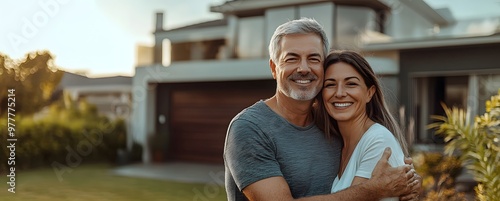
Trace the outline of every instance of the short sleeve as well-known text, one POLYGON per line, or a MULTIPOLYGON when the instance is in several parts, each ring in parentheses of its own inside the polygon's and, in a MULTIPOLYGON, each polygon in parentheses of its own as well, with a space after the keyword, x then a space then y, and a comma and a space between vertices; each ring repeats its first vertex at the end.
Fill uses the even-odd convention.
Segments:
POLYGON ((272 141, 261 129, 251 122, 241 119, 235 119, 230 125, 227 133, 224 151, 224 159, 227 167, 231 173, 234 180, 240 191, 249 185, 257 181, 274 176, 283 176, 280 170, 280 166, 276 159, 276 149, 274 144, 272 141))
POLYGON ((404 165, 404 154, 401 147, 392 134, 388 131, 381 130, 377 130, 368 136, 363 136, 363 138, 366 137, 360 145, 362 149, 360 154, 359 165, 355 175, 360 177, 367 178, 371 178, 371 175, 377 163, 380 159, 386 147, 391 147, 392 153, 389 159, 389 164, 394 167, 404 165))

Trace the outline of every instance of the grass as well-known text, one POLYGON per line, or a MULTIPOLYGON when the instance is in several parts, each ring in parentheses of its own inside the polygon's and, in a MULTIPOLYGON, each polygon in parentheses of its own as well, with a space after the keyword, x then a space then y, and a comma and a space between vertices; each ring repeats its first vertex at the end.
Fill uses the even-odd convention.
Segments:
POLYGON ((82 165, 74 168, 72 172, 65 172, 62 176, 62 181, 60 182, 52 168, 48 168, 16 172, 16 194, 7 191, 8 187, 7 183, 8 177, 4 176, 0 177, 0 182, 3 189, 0 190, 0 200, 19 201, 23 200, 52 201, 60 201, 115 200, 126 201, 145 200, 152 201, 157 200, 180 201, 199 201, 226 200, 226 194, 223 187, 204 184, 195 184, 170 181, 156 180, 117 176, 110 174, 111 166, 103 164, 96 164, 92 165, 82 165))

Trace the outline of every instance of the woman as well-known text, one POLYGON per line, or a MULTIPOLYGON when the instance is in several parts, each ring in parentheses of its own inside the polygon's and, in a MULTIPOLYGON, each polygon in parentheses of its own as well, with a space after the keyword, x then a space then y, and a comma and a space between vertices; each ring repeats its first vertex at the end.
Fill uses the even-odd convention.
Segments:
POLYGON ((387 108, 379 81, 367 61, 354 51, 332 51, 324 61, 324 80, 323 91, 318 96, 318 104, 316 116, 318 127, 323 129, 329 138, 333 135, 339 135, 343 139, 343 143, 340 170, 332 186, 332 192, 336 192, 369 179, 376 164, 386 147, 390 147, 393 152, 388 162, 393 166, 399 166, 404 165, 404 157, 409 154, 400 128, 387 108))

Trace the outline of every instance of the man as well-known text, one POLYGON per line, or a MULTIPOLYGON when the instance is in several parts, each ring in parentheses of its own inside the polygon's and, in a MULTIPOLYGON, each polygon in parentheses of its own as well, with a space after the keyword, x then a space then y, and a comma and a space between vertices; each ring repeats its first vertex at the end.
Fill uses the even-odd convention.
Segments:
POLYGON ((277 82, 277 90, 274 96, 264 101, 260 101, 244 110, 231 121, 227 133, 224 152, 224 156, 226 175, 226 187, 228 200, 292 200, 296 199, 305 200, 378 200, 385 197, 398 197, 404 194, 403 200, 410 200, 417 194, 410 194, 413 190, 418 190, 420 185, 409 165, 393 168, 388 165, 387 160, 390 155, 390 150, 386 150, 374 171, 371 179, 365 182, 334 194, 330 194, 331 185, 339 169, 341 149, 341 139, 327 140, 322 132, 315 126, 312 111, 312 106, 315 96, 322 90, 323 78, 323 62, 329 46, 328 40, 321 26, 314 20, 304 18, 285 23, 278 27, 273 35, 269 46, 270 60, 270 67, 274 78, 277 82))

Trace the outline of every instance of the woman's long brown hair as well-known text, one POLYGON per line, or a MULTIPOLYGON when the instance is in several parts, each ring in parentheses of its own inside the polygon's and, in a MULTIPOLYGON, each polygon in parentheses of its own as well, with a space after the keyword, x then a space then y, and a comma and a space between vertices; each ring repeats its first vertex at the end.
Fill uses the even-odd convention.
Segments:
MULTIPOLYGON (((324 72, 326 72, 327 68, 336 63, 343 62, 352 66, 363 78, 368 88, 375 86, 376 90, 371 100, 366 106, 366 113, 371 120, 384 126, 395 136, 407 157, 409 153, 406 141, 401 128, 389 110, 385 101, 383 92, 382 92, 380 83, 369 63, 359 54, 353 51, 345 50, 337 50, 329 53, 324 63, 324 72)), ((321 91, 316 98, 316 101, 314 113, 317 126, 323 131, 328 139, 332 139, 332 137, 341 137, 337 122, 327 113, 323 100, 321 91)))

